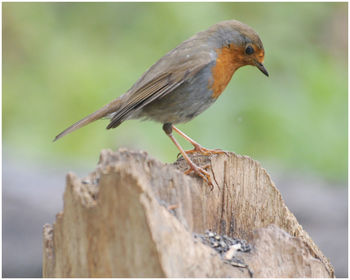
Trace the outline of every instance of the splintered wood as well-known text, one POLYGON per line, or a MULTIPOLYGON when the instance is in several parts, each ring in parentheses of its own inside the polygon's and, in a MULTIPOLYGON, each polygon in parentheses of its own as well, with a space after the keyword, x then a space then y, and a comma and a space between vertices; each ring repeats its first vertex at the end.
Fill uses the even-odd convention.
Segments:
POLYGON ((133 152, 126 150, 115 152, 104 150, 101 154, 98 166, 88 177, 81 179, 70 172, 67 176, 63 212, 59 213, 54 224, 44 226, 43 243, 43 277, 334 277, 334 271, 332 266, 286 206, 279 192, 264 169, 251 158, 230 153, 206 157, 193 154, 192 159, 201 166, 208 165, 214 184, 212 191, 199 177, 183 175, 183 171, 188 167, 181 157, 175 164, 164 164, 152 158, 143 152, 133 152))

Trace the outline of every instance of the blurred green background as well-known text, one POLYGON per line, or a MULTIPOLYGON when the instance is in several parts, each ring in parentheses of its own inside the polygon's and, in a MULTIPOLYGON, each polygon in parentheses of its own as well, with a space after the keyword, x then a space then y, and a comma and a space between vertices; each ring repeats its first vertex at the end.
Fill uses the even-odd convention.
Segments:
MULTIPOLYGON (((108 121, 101 120, 53 143, 53 137, 66 127, 127 91, 146 69, 167 52, 192 35, 222 20, 237 19, 251 26, 258 32, 265 46, 265 65, 271 75, 268 79, 253 67, 244 67, 237 71, 228 87, 215 104, 191 122, 177 126, 205 147, 223 149, 250 156, 262 162, 263 166, 278 165, 284 168, 314 174, 330 181, 347 182, 347 60, 347 3, 3 3, 3 149, 34 161, 52 164, 65 164, 69 170, 72 161, 93 170, 101 149, 125 147, 146 150, 153 156, 165 162, 175 161, 178 152, 163 132, 160 124, 151 122, 129 121, 114 130, 105 131, 108 121)), ((180 140, 186 149, 192 147, 180 140)))
MULTIPOLYGON (((178 127, 205 147, 223 149, 250 156, 261 162, 271 175, 291 210, 335 266, 337 277, 347 277, 347 220, 347 177, 348 35, 348 3, 98 3, 97 3, 2 3, 2 44, 3 177, 3 277, 41 277, 41 230, 44 223, 54 221, 56 213, 62 210, 62 194, 64 190, 64 175, 70 170, 84 175, 95 169, 101 149, 126 147, 146 151, 152 156, 164 162, 175 162, 178 151, 161 129, 161 125, 153 122, 127 121, 116 129, 107 131, 108 120, 100 120, 53 143, 53 138, 67 126, 98 109, 129 89, 144 71, 170 50, 195 33, 223 20, 236 19, 248 24, 258 32, 265 46, 265 65, 271 75, 268 79, 255 68, 248 66, 238 70, 227 88, 214 105, 192 121, 178 127)), ((185 149, 192 148, 189 144, 179 139, 185 149)))

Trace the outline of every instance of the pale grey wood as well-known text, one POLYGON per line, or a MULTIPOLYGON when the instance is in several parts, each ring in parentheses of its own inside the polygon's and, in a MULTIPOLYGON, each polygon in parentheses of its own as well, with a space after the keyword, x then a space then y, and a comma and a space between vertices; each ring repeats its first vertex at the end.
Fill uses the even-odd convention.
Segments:
POLYGON ((253 246, 251 253, 239 253, 239 257, 246 262, 254 277, 334 277, 334 271, 332 266, 285 205, 281 196, 270 177, 260 164, 250 158, 230 153, 217 155, 210 157, 194 156, 193 160, 202 165, 209 164, 215 186, 212 190, 200 178, 184 175, 182 171, 187 168, 182 159, 173 164, 164 164, 152 158, 145 153, 122 150, 115 152, 104 150, 101 154, 100 161, 95 171, 86 178, 80 179, 70 172, 67 176, 67 184, 64 196, 64 211, 58 214, 54 226, 44 226, 43 249, 43 277, 249 277, 248 269, 235 267, 225 263, 215 251, 192 237, 192 232, 203 233, 207 228, 232 237, 247 239, 253 246))

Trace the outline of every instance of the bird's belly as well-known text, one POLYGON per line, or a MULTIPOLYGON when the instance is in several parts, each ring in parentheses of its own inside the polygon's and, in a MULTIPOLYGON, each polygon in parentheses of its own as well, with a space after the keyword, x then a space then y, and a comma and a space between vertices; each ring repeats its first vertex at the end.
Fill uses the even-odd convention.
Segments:
POLYGON ((163 123, 173 123, 173 124, 186 122, 192 119, 201 113, 211 105, 216 99, 212 97, 213 93, 211 89, 208 86, 208 79, 205 83, 196 81, 187 82, 182 85, 172 92, 163 97, 156 100, 142 108, 138 117, 142 117, 163 123))

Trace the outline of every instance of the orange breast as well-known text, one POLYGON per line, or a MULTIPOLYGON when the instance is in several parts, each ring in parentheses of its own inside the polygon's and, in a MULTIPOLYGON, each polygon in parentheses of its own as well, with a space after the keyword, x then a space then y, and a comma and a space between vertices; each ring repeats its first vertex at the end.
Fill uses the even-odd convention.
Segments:
POLYGON ((217 59, 216 64, 212 67, 213 83, 208 87, 212 89, 213 93, 212 97, 215 98, 219 97, 231 79, 236 69, 237 69, 243 65, 243 57, 239 49, 231 45, 230 47, 226 47, 222 48, 216 50, 217 54, 217 59))

